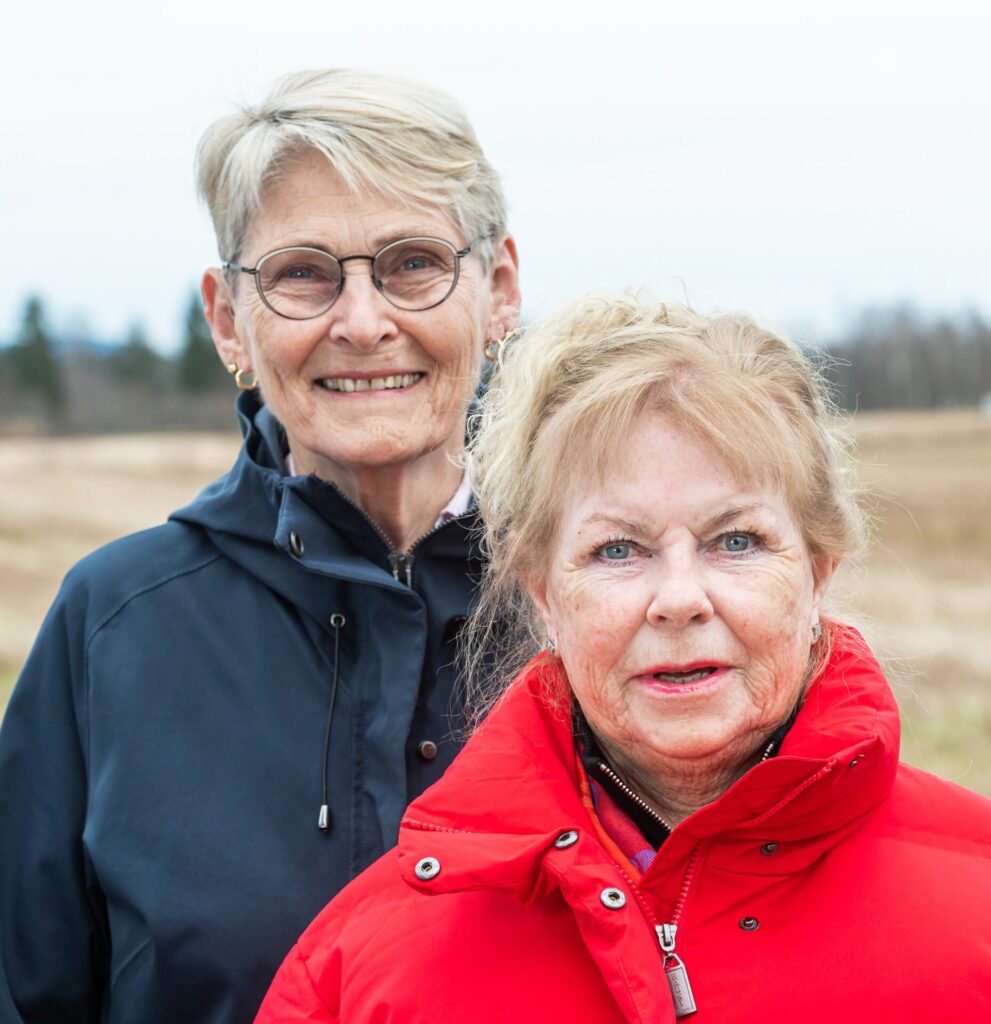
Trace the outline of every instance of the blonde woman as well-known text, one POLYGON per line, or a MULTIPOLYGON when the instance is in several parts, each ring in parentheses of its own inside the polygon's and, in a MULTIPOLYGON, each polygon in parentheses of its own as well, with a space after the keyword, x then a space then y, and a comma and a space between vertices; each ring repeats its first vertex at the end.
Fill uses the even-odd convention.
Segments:
POLYGON ((452 661, 481 565, 471 487, 460 468, 467 414, 482 360, 518 322, 517 268, 500 185, 460 107, 446 96, 413 82, 343 70, 289 75, 260 104, 234 112, 208 128, 199 148, 199 185, 214 220, 221 262, 202 277, 205 308, 220 358, 241 390, 237 408, 245 440, 234 469, 159 528, 117 542, 76 566, 65 582, 10 702, 0 738, 0 880, 3 1020, 74 1022, 242 1022, 251 1018, 284 952, 326 899, 394 843, 403 809, 451 762, 464 723, 452 661))
POLYGON ((295 1021, 456 1021, 735 1022, 980 1021, 991 1019, 991 801, 898 762, 899 712, 864 639, 829 613, 828 592, 834 571, 861 543, 862 527, 848 466, 818 382, 795 347, 741 315, 709 317, 678 306, 590 298, 537 325, 508 355, 490 396, 474 454, 491 558, 479 617, 484 638, 494 616, 519 658, 546 647, 515 676, 441 782, 412 804, 403 821, 399 846, 333 900, 288 956, 258 1016, 260 1024, 295 1021))

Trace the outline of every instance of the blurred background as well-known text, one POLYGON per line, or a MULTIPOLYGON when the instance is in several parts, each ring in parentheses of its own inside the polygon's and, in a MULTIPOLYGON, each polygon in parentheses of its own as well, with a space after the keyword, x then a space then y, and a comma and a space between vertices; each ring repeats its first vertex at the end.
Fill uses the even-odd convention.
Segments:
POLYGON ((378 4, 364 15, 326 6, 246 2, 209 8, 180 1, 151 12, 121 3, 16 7, 0 40, 0 95, 4 96, 0 200, 3 247, 0 281, 0 710, 63 574, 78 557, 114 536, 158 522, 228 466, 236 449, 231 387, 202 319, 197 286, 204 267, 218 262, 209 221, 193 190, 193 153, 201 130, 235 103, 257 100, 276 76, 301 67, 350 66, 419 78, 451 93, 463 103, 505 184, 520 255, 526 320, 587 287, 637 287, 707 309, 745 308, 823 356, 859 446, 863 476, 875 495, 876 545, 869 564, 847 581, 844 602, 884 652, 904 711, 903 754, 916 763, 991 795, 991 206, 991 83, 986 68, 991 9, 973 3, 837 2, 814 9, 791 3, 615 4, 585 21, 574 4, 536 20, 532 5, 378 4))

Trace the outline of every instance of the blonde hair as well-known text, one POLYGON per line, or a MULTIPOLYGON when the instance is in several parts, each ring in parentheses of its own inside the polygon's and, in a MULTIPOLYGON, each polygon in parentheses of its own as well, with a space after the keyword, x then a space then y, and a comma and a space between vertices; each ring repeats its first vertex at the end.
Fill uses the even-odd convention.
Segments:
POLYGON ((415 207, 438 210, 450 217, 468 244, 479 238, 489 239, 476 249, 487 267, 495 254, 492 240, 506 233, 506 208, 498 176, 485 157, 463 110, 447 95, 411 80, 341 69, 296 72, 279 79, 262 103, 244 107, 212 124, 201 137, 197 152, 197 181, 200 194, 210 209, 222 261, 237 259, 265 188, 292 159, 309 150, 323 154, 351 188, 368 187, 415 207))
POLYGON ((576 300, 535 325, 503 354, 470 446, 489 564, 468 636, 471 703, 479 715, 492 703, 493 693, 479 693, 480 678, 496 675, 505 683, 545 640, 544 628, 521 581, 545 574, 564 506, 579 489, 600 478, 640 412, 655 407, 716 452, 733 468, 742 486, 769 486, 784 493, 812 554, 839 560, 861 552, 867 535, 847 440, 837 427, 832 404, 822 378, 794 344, 739 312, 708 316, 681 305, 646 300, 589 296, 576 300))

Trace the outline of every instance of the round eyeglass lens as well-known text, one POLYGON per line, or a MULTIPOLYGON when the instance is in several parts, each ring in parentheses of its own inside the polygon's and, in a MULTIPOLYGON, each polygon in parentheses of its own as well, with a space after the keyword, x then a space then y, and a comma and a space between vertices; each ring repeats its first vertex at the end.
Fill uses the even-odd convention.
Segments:
POLYGON ((452 292, 457 282, 459 268, 457 254, 453 246, 440 240, 421 238, 399 240, 387 246, 378 253, 373 263, 373 273, 378 287, 385 297, 397 307, 409 310, 424 310, 443 302, 452 292))
POLYGON ((322 314, 334 303, 341 289, 342 274, 341 266, 335 258, 321 251, 307 248, 292 248, 271 253, 258 264, 256 280, 264 300, 277 313, 290 319, 308 319, 322 314))

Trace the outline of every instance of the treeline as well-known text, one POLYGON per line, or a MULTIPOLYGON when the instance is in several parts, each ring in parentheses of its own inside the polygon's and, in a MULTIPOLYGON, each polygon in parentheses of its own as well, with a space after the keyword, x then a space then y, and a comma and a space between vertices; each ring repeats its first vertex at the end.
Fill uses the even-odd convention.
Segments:
POLYGON ((834 385, 838 402, 846 409, 920 409, 975 406, 991 400, 991 326, 974 312, 958 317, 924 317, 907 305, 893 308, 865 311, 843 336, 824 346, 826 373, 834 385))
MULTIPOLYGON (((88 340, 57 337, 49 326, 41 298, 27 300, 16 337, 0 350, 0 433, 84 433, 120 431, 233 428, 231 383, 216 355, 198 295, 192 293, 184 310, 181 343, 174 357, 165 357, 151 347, 140 325, 135 324, 118 343, 98 345, 88 340)), ((846 409, 921 409, 991 404, 991 326, 975 313, 954 317, 926 317, 907 306, 867 311, 840 336, 816 349, 839 404, 846 409)))
POLYGON ((10 344, 0 349, 0 433, 86 433, 118 431, 233 428, 231 381, 218 360, 198 295, 191 294, 183 314, 181 343, 174 357, 163 356, 151 346, 140 324, 133 324, 124 338, 115 343, 96 343, 86 338, 60 337, 50 328, 42 299, 36 296, 27 299, 16 336, 10 344))

